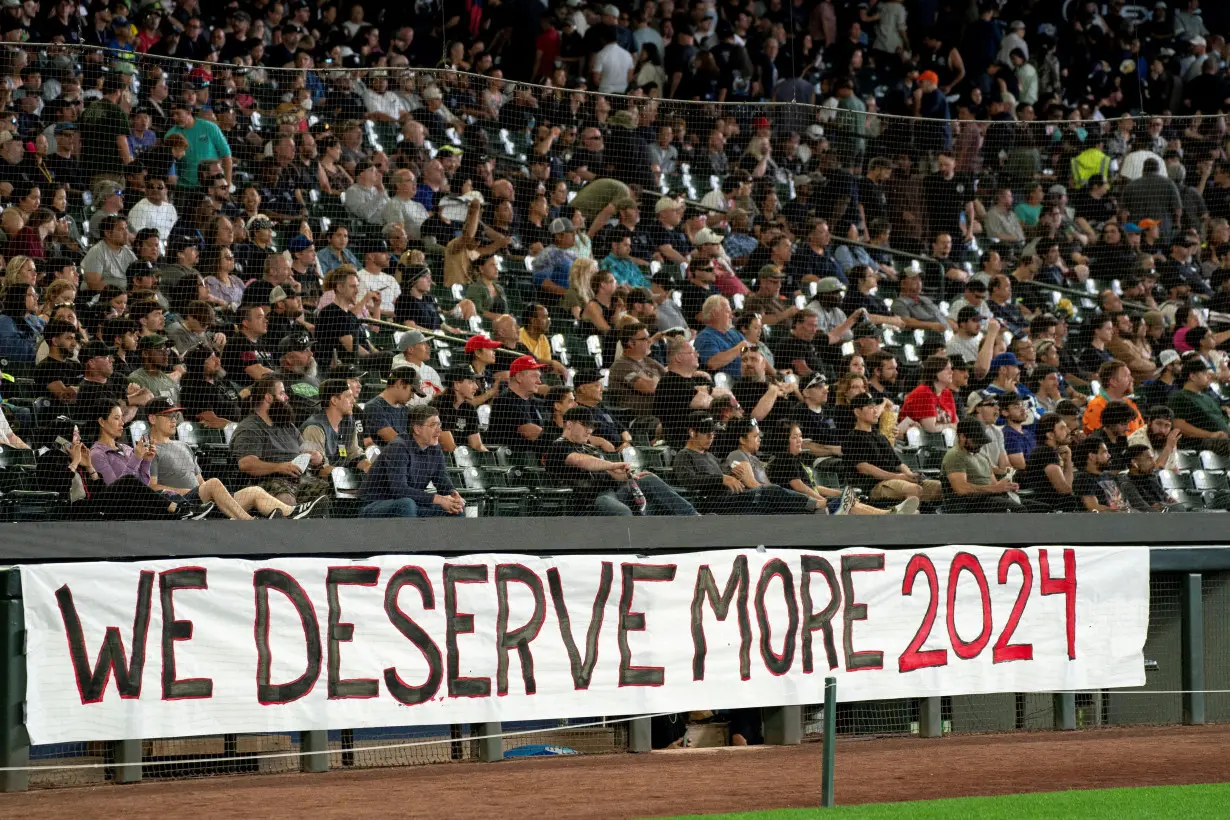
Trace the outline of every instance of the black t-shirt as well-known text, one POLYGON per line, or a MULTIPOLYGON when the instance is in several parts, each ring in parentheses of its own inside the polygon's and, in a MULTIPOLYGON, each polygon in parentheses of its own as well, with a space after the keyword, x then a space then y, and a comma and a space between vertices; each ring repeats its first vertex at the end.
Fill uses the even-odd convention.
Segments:
POLYGON ((1080 190, 1075 192, 1071 200, 1075 216, 1083 218, 1092 226, 1100 226, 1115 216, 1114 204, 1110 197, 1105 195, 1095 200, 1086 190, 1080 190))
POLYGON ((468 437, 480 432, 480 422, 476 409, 466 401, 462 401, 460 405, 455 407, 451 398, 444 394, 431 403, 432 407, 437 410, 443 431, 452 433, 456 446, 468 446, 468 437))
POLYGON ((354 353, 346 351, 339 340, 348 335, 352 338, 352 351, 365 339, 361 323, 355 315, 333 303, 320 310, 315 327, 316 335, 316 355, 318 362, 326 366, 331 365, 335 357, 344 362, 353 362, 356 357, 354 353))
POLYGON ((105 405, 109 405, 115 401, 127 407, 127 385, 113 376, 103 383, 98 383, 83 379, 80 384, 77 404, 81 416, 92 419, 100 415, 99 410, 105 405))
POLYGON ((682 255, 687 256, 692 250, 692 246, 686 235, 680 230, 676 228, 668 228, 660 222, 655 221, 644 228, 643 234, 654 252, 664 245, 668 245, 682 255))
POLYGON ((816 339, 808 341, 788 333, 778 342, 774 352, 775 361, 778 367, 794 369, 794 360, 801 360, 805 362, 812 372, 819 372, 831 375, 821 355, 820 345, 816 339))
POLYGON ((55 415, 68 415, 75 418, 70 410, 71 406, 63 403, 50 394, 48 386, 58 381, 67 387, 76 387, 81 380, 83 369, 81 364, 72 360, 57 361, 49 356, 35 366, 33 377, 35 383, 39 390, 41 395, 51 399, 51 409, 55 415))
POLYGON ((692 410, 690 406, 695 395, 697 386, 709 383, 696 377, 684 377, 672 371, 668 371, 661 379, 655 391, 653 402, 653 414, 662 423, 664 436, 669 446, 676 448, 682 447, 687 441, 688 429, 688 418, 692 410))
POLYGON ((789 489, 793 489, 790 485, 795 478, 804 482, 809 487, 815 485, 814 474, 811 469, 803 460, 802 456, 783 453, 774 457, 767 467, 766 471, 769 479, 772 483, 789 489))
POLYGON ((1111 493, 1110 489, 1114 484, 1114 478, 1106 473, 1094 475, 1084 471, 1075 472, 1073 480, 1073 495, 1078 499, 1082 499, 1087 496, 1094 496, 1099 504, 1105 506, 1110 506, 1111 493))
POLYGON ((246 286, 241 301, 242 304, 247 304, 268 305, 270 296, 275 286, 268 281, 262 278, 257 280, 246 286))
POLYGON ((843 460, 846 471, 848 483, 869 492, 880 480, 856 471, 859 463, 866 463, 889 472, 895 472, 901 464, 900 458, 886 438, 876 430, 864 431, 853 429, 847 435, 842 445, 843 460))
POLYGON ((802 434, 805 439, 817 444, 827 446, 839 446, 841 442, 836 422, 833 418, 826 414, 813 412, 806 404, 801 403, 793 410, 792 419, 799 426, 802 434))
POLYGON ((402 293, 395 302, 394 309, 396 321, 400 323, 413 323, 419 327, 430 330, 439 330, 443 323, 438 304, 434 298, 429 294, 421 298, 415 296, 407 290, 402 293))
POLYGON ((972 188, 960 173, 954 176, 951 180, 946 180, 937 173, 926 178, 923 185, 923 196, 930 222, 930 234, 947 233, 954 235, 960 234, 960 217, 966 204, 972 197, 972 188))
MULTIPOLYGON (((681 289, 681 311, 686 321, 695 328, 703 326, 698 317, 704 302, 708 297, 719 293, 716 288, 704 288, 692 282, 686 282, 681 289)), ((658 246, 654 245, 654 250, 658 246)))
POLYGON ((593 472, 567 465, 565 460, 573 453, 596 455, 585 447, 561 437, 551 442, 546 449, 544 463, 549 478, 559 486, 573 488, 575 500, 583 504, 592 504, 594 498, 599 494, 616 488, 617 482, 606 472, 593 472))
POLYGON ((825 173, 826 181, 815 194, 818 214, 828 220, 834 231, 844 234, 849 225, 858 221, 859 190, 858 182, 853 175, 843 169, 833 169, 825 173), (848 202, 842 213, 836 213, 835 209, 844 198, 848 202))
POLYGON ((241 387, 251 386, 255 381, 246 373, 246 368, 256 364, 272 370, 276 363, 274 357, 263 345, 268 334, 259 338, 254 342, 239 331, 229 335, 221 356, 222 364, 228 378, 241 387))
POLYGON ((1045 444, 1039 444, 1029 453, 1024 471, 1018 474, 1018 482, 1023 489, 1033 491, 1037 501, 1053 506, 1059 496, 1046 474, 1046 468, 1051 465, 1061 465, 1062 461, 1056 448, 1045 444))
POLYGON ((541 452, 547 443, 541 435, 537 441, 531 441, 522 437, 517 429, 525 423, 545 427, 543 415, 537 404, 531 399, 522 398, 510 390, 506 390, 493 400, 488 432, 489 440, 499 446, 508 446, 515 450, 541 452))
POLYGON ((184 378, 181 386, 180 399, 185 419, 189 421, 198 421, 201 414, 210 410, 218 417, 234 422, 241 421, 244 415, 239 405, 239 397, 237 391, 226 381, 217 379, 212 383, 206 381, 202 378, 189 376, 184 378))
POLYGON ((365 434, 370 436, 377 441, 381 440, 378 435, 379 431, 390 426, 399 436, 405 437, 407 433, 408 413, 406 406, 395 406, 390 404, 381 396, 376 396, 365 403, 363 411, 363 429, 365 434))
POLYGON ((1120 436, 1117 441, 1112 441, 1104 428, 1099 428, 1089 437, 1104 443, 1111 457, 1106 470, 1116 472, 1128 469, 1126 451, 1130 445, 1126 436, 1120 436))

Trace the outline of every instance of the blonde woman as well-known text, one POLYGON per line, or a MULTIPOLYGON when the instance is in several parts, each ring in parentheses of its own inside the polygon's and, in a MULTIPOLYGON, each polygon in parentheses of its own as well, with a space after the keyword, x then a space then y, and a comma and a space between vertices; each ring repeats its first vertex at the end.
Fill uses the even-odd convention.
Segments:
POLYGON ((36 286, 37 280, 37 269, 34 260, 28 256, 20 255, 12 258, 8 263, 6 267, 5 283, 6 287, 13 284, 23 283, 36 286))
POLYGON ((598 269, 598 263, 591 259, 584 258, 573 261, 569 271, 569 287, 561 302, 561 306, 570 312, 574 319, 580 319, 582 311, 587 304, 594 298, 591 288, 593 276, 598 269))
POLYGON ((71 282, 64 280, 55 280, 44 290, 42 304, 38 315, 46 321, 50 319, 52 314, 57 306, 66 304, 72 306, 76 298, 77 289, 71 282))

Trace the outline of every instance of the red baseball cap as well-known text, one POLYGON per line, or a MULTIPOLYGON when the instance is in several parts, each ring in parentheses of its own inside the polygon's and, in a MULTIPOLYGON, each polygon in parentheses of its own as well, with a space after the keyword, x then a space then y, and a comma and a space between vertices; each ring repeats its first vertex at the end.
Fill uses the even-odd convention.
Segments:
POLYGON ((762 116, 755 119, 753 125, 756 130, 771 128, 771 123, 767 117, 762 116))
POLYGON ((467 355, 472 354, 477 350, 482 349, 498 349, 501 345, 499 342, 481 334, 470 337, 465 344, 464 350, 467 355))
POLYGON ((933 71, 927 70, 920 73, 918 80, 921 82, 929 81, 938 85, 939 81, 937 73, 933 71))
POLYGON ((547 367, 547 364, 539 363, 533 356, 527 355, 516 358, 511 364, 510 369, 510 375, 514 376, 522 372, 529 370, 538 370, 547 367))

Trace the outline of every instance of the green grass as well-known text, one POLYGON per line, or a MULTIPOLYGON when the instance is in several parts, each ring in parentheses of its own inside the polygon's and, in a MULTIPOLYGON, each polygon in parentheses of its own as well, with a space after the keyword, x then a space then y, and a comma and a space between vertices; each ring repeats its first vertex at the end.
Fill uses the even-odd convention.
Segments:
POLYGON ((1193 820, 1200 818, 1224 818, 1230 816, 1230 784, 1128 788, 1023 794, 994 797, 975 797, 911 802, 840 806, 833 809, 786 809, 704 816, 706 820, 839 820, 942 820, 974 818, 978 820, 1025 820, 1029 818, 1101 818, 1108 820, 1130 820, 1134 818, 1193 820))

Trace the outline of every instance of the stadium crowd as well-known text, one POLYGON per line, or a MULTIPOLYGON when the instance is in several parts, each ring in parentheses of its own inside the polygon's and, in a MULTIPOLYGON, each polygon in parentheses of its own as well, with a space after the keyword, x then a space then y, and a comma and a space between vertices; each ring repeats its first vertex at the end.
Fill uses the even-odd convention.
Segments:
POLYGON ((904 514, 921 512, 1111 512, 1228 509, 1230 299, 1229 8, 1181 4, 760 0, 598 4, 583 0, 391 4, 311 2, 4 2, 0 12, 0 251, 5 268, 0 306, 0 516, 149 518, 484 515, 904 514))

